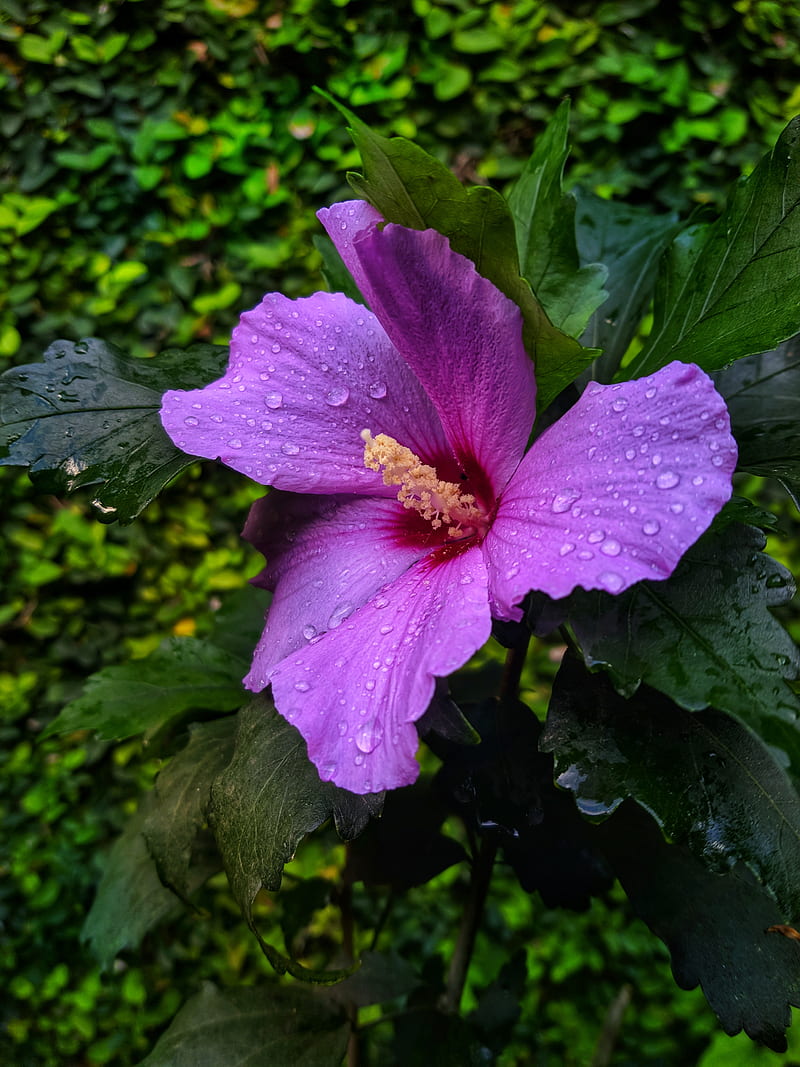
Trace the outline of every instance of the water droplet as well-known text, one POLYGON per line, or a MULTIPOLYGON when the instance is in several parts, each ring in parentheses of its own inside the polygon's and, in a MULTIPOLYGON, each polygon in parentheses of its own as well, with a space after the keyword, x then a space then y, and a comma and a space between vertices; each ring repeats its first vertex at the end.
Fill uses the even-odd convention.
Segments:
POLYGON ((628 461, 632 461, 636 456, 636 449, 630 448, 625 451, 625 457, 628 461))
POLYGON ((700 475, 696 475, 692 480, 692 484, 695 486, 699 486, 703 484, 704 478, 700 475))
POLYGON ((299 692, 308 692, 310 688, 309 683, 302 681, 294 683, 294 689, 299 692))
POLYGON ((375 599, 374 603, 374 607, 379 609, 386 607, 389 603, 388 597, 380 596, 375 599))
POLYGON ((382 635, 386 635, 392 632, 393 626, 388 624, 380 627, 380 632, 382 635))
POLYGON ((613 539, 609 539, 601 546, 600 551, 605 555, 611 557, 615 557, 619 555, 621 551, 621 546, 619 542, 613 539))
POLYGON ((711 457, 712 465, 718 467, 722 465, 724 461, 723 457, 720 455, 715 455, 711 457))
POLYGON ((301 449, 296 444, 289 442, 284 442, 281 446, 281 452, 286 455, 297 455, 301 449))
POLYGON ((556 514, 564 513, 570 509, 573 504, 581 495, 580 491, 573 489, 567 489, 555 495, 551 505, 551 510, 556 514))
POLYGON ((379 380, 371 384, 368 388, 369 396, 374 399, 381 399, 385 397, 387 393, 387 386, 385 382, 379 380))
POLYGON ((581 560, 588 561, 594 558, 594 553, 587 549, 585 549, 578 552, 578 556, 581 560))
POLYGON ((234 449, 240 449, 242 446, 242 442, 239 438, 234 438, 228 441, 228 446, 234 449))
POLYGON ((618 413, 623 411, 627 408, 628 404, 628 400, 622 397, 619 397, 613 401, 612 405, 612 410, 618 413))
POLYGON ((271 351, 276 354, 280 352, 281 350, 281 346, 280 344, 276 342, 271 347, 271 351))
POLYGON ((670 505, 670 510, 672 513, 677 515, 682 513, 684 511, 684 507, 683 503, 676 502, 671 504, 670 505))
POLYGON ((624 579, 618 573, 611 571, 605 571, 598 575, 598 581, 605 590, 611 593, 615 593, 620 591, 624 585, 624 579))
POLYGON ((315 626, 311 625, 306 625, 302 631, 303 636, 306 640, 310 640, 314 638, 317 634, 317 630, 315 626))
POLYGON ((344 601, 335 608, 328 620, 328 629, 336 629, 352 612, 355 609, 352 603, 344 601))
POLYGON ((562 557, 572 552, 576 547, 574 543, 566 542, 560 547, 559 553, 562 557))
POLYGON ((646 535, 651 536, 657 534, 661 528, 659 522, 653 518, 645 521, 642 527, 642 532, 646 535))
POLYGON ((654 398, 657 392, 657 388, 654 386, 652 386, 645 391, 645 396, 648 400, 654 398))
POLYGON ((187 416, 184 420, 184 424, 188 426, 194 426, 198 425, 199 421, 197 417, 193 416, 187 416))
POLYGON ((345 404, 349 398, 349 389, 342 386, 336 386, 327 393, 325 397, 325 402, 328 406, 335 407, 339 407, 345 404))
POLYGON ((603 540, 605 536, 604 531, 600 530, 594 530, 589 533, 587 538, 588 542, 594 544, 598 543, 603 540))
POLYGON ((274 410, 280 407, 283 399, 281 394, 277 392, 267 393, 264 399, 265 405, 269 408, 274 410))
POLYGON ((355 735, 355 742, 358 749, 365 754, 371 753, 380 743, 383 737, 383 730, 380 724, 374 719, 370 719, 362 723, 355 735))
POLYGON ((669 470, 665 470, 656 477, 656 486, 661 489, 671 489, 678 485, 680 481, 680 476, 674 472, 669 470))

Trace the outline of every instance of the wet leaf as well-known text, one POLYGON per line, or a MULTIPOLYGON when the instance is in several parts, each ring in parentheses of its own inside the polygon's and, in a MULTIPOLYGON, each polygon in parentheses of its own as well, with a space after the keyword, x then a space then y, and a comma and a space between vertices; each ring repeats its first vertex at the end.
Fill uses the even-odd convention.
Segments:
POLYGON ((525 279, 521 277, 512 215, 504 198, 492 188, 480 186, 467 190, 445 166, 413 143, 399 137, 389 139, 375 133, 354 114, 327 96, 349 122, 352 135, 363 161, 364 175, 347 176, 357 195, 370 202, 386 220, 415 229, 433 228, 448 237, 453 249, 473 261, 479 273, 487 278, 520 307, 524 319, 523 340, 536 366, 538 409, 543 410, 587 365, 597 353, 585 348, 553 325, 525 279))
POLYGON ((766 741, 786 752, 795 775, 800 776, 800 734, 797 723, 799 702, 786 682, 800 673, 800 654, 788 633, 768 610, 787 601, 794 593, 794 581, 784 567, 760 551, 766 542, 763 533, 753 526, 730 525, 718 532, 711 530, 688 551, 672 576, 663 582, 642 581, 620 595, 578 592, 570 599, 570 620, 588 667, 606 666, 619 692, 629 697, 641 682, 651 685, 688 710, 700 710, 709 706, 731 713, 766 741))
POLYGON ((638 807, 628 802, 596 831, 599 839, 636 912, 670 949, 674 977, 680 988, 691 989, 699 985, 728 1035, 743 1030, 778 1053, 786 1049, 785 1031, 791 1019, 790 1006, 800 1006, 800 950, 798 943, 769 929, 783 921, 779 907, 744 866, 721 875, 712 872, 684 846, 666 844, 653 820, 638 807))
POLYGON ((797 418, 800 407, 800 336, 795 336, 772 351, 742 359, 714 375, 717 387, 725 399, 731 415, 732 429, 739 448, 738 464, 741 469, 763 476, 774 476, 784 483, 796 503, 800 508, 800 423, 797 418))
POLYGON ((150 809, 143 823, 142 831, 162 881, 183 898, 188 897, 192 851, 199 832, 204 824, 212 782, 231 760, 236 720, 231 716, 204 724, 191 724, 189 742, 167 764, 157 777, 151 797, 150 809))
POLYGON ((800 325, 800 289, 796 283, 800 229, 800 115, 789 122, 772 151, 765 156, 752 174, 738 182, 720 219, 712 225, 695 227, 681 234, 663 263, 656 288, 653 329, 644 348, 626 370, 626 377, 642 377, 675 360, 694 363, 709 371, 720 369, 732 360, 771 349, 797 332, 800 325))
POLYGON ((130 358, 102 340, 88 339, 75 343, 60 339, 45 351, 44 362, 13 368, 0 376, 0 464, 27 467, 37 491, 60 494, 72 492, 84 486, 100 485, 93 505, 101 522, 131 522, 170 480, 193 461, 173 445, 160 424, 161 395, 169 388, 192 389, 206 384, 224 372, 228 349, 199 343, 186 350, 170 349, 151 359, 130 358))
POLYGON ((626 798, 633 798, 655 818, 670 841, 685 845, 712 870, 722 872, 741 862, 747 865, 774 897, 784 915, 800 915, 800 796, 770 752, 753 734, 730 717, 712 709, 691 713, 677 706, 672 700, 643 685, 629 701, 620 696, 604 673, 589 674, 576 657, 567 656, 555 681, 541 748, 555 756, 556 784, 573 793, 579 809, 587 815, 611 814, 626 798))
POLYGON ((579 336, 595 310, 605 301, 608 294, 604 288, 607 271, 604 264, 595 260, 580 262, 577 249, 575 219, 576 205, 575 196, 563 192, 562 179, 568 152, 569 101, 564 99, 536 144, 534 151, 507 199, 514 221, 523 275, 529 283, 552 323, 571 337, 579 336))
POLYGON ((229 988, 221 991, 207 981, 200 991, 183 1006, 151 1052, 138 1067, 218 1067, 222 1064, 297 1064, 303 1067, 340 1067, 347 1046, 349 1026, 344 1013, 308 989, 270 984, 246 988, 229 988))

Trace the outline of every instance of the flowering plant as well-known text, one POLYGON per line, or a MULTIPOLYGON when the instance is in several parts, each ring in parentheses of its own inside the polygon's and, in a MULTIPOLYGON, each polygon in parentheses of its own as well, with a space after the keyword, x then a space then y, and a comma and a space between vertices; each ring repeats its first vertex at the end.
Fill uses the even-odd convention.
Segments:
POLYGON ((447 170, 407 141, 383 139, 349 114, 365 175, 351 177, 358 198, 321 209, 328 274, 346 289, 291 300, 273 292, 240 317, 228 351, 206 346, 133 361, 96 340, 51 345, 43 362, 2 377, 6 463, 26 465, 41 488, 68 490, 99 483, 95 505, 104 521, 130 521, 196 457, 220 462, 270 490, 251 507, 243 535, 267 560, 244 610, 257 626, 245 663, 226 646, 163 649, 153 668, 162 679, 188 667, 184 692, 166 704, 124 698, 114 667, 89 680, 85 694, 65 707, 51 729, 92 729, 109 738, 160 732, 168 761, 112 862, 85 929, 102 958, 111 959, 162 917, 142 905, 147 893, 188 898, 209 874, 192 851, 204 825, 248 924, 275 969, 328 991, 272 984, 222 992, 207 988, 183 1008, 146 1063, 220 1062, 234 1032, 244 1053, 281 1033, 287 1060, 301 1057, 310 1028, 318 1035, 314 1064, 356 1063, 367 1032, 358 1008, 398 1000, 396 1037, 420 1005, 466 1062, 495 1062, 506 1032, 491 1012, 458 1015, 475 937, 497 855, 524 889, 555 905, 581 907, 618 877, 638 914, 669 947, 678 984, 701 987, 724 1026, 779 1049, 800 982, 800 815, 795 643, 771 612, 794 592, 788 571, 761 552, 774 519, 745 497, 747 473, 777 477, 795 501, 800 458, 794 415, 800 296, 796 283, 800 190, 796 119, 715 223, 682 223, 582 194, 576 203, 561 191, 568 110, 563 106, 507 200, 488 188, 465 190, 447 170), (350 850, 340 900, 348 932, 339 955, 320 961, 279 953, 260 933, 253 902, 262 887, 275 892, 298 845, 330 819, 350 850), (352 932, 352 886, 389 884, 391 894, 463 866, 468 902, 445 977, 430 979, 358 942, 352 932), (560 664, 538 718, 519 697, 546 687, 525 662, 533 638, 560 664), (496 680, 489 639, 507 650, 504 674, 496 680), (118 894, 134 853, 141 877, 118 894), (640 323, 652 299, 654 321, 645 338, 640 323), (176 748, 177 724, 189 724, 189 741, 176 748))

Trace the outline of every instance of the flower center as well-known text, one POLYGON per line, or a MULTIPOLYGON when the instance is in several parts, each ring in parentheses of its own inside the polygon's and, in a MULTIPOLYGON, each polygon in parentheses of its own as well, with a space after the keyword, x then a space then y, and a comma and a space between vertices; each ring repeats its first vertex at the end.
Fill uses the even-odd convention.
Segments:
POLYGON ((446 525, 449 538, 470 537, 487 526, 487 517, 475 503, 474 495, 463 493, 457 484, 439 479, 435 468, 425 464, 410 450, 386 434, 379 434, 375 438, 367 428, 360 433, 364 443, 364 465, 375 471, 382 471, 384 485, 399 486, 397 497, 405 508, 416 510, 436 529, 446 525))

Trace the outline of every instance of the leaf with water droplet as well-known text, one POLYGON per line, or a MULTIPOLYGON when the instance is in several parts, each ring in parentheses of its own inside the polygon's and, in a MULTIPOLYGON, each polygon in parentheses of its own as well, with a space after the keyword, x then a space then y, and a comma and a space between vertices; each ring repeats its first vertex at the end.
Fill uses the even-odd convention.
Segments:
POLYGON ((554 683, 541 749, 554 755, 556 782, 573 793, 579 810, 608 815, 630 796, 655 817, 668 839, 686 846, 712 870, 723 872, 743 861, 773 896, 786 916, 800 916, 800 796, 770 751, 755 735, 727 715, 712 709, 691 713, 658 692, 643 685, 629 700, 619 695, 604 672, 590 673, 576 656, 567 655, 554 683))
POLYGON ((150 359, 130 358, 100 339, 88 339, 80 342, 56 341, 45 351, 44 362, 11 369, 0 376, 0 464, 27 467, 37 491, 59 494, 72 492, 84 486, 101 485, 93 502, 100 521, 130 523, 178 472, 195 462, 172 443, 160 424, 161 395, 170 388, 198 388, 220 376, 227 362, 227 348, 203 344, 185 350, 169 349, 150 359))
POLYGON ((800 674, 800 652, 769 608, 785 603, 795 593, 791 575, 781 564, 762 553, 766 538, 757 527, 720 523, 711 529, 685 555, 673 575, 665 581, 642 581, 615 597, 599 592, 576 591, 567 601, 570 621, 588 667, 605 666, 619 691, 629 697, 642 681, 666 694, 682 707, 692 711, 712 706, 732 714, 789 757, 793 771, 800 779, 800 701, 787 683, 800 674))

